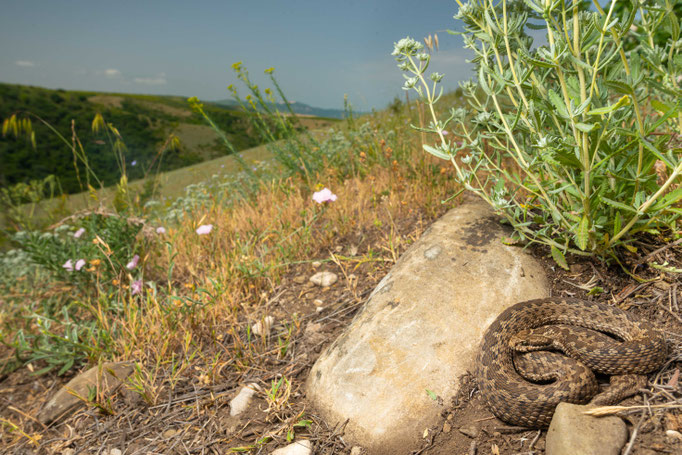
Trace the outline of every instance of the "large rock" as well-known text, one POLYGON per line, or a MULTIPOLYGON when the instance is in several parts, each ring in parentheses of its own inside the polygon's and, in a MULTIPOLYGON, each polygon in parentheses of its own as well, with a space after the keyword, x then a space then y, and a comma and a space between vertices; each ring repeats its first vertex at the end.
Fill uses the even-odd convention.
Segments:
POLYGON ((485 204, 469 203, 453 209, 433 224, 401 258, 373 292, 363 310, 345 331, 320 357, 312 369, 307 384, 307 396, 322 415, 332 424, 349 420, 345 433, 350 441, 366 447, 370 454, 405 454, 418 445, 425 429, 437 422, 440 410, 437 400, 433 400, 427 390, 447 399, 456 394, 457 378, 471 369, 484 330, 505 308, 520 301, 549 296, 547 282, 541 264, 518 248, 504 245, 500 239, 509 233, 485 204))
POLYGON ((95 366, 73 378, 54 395, 38 413, 38 419, 42 424, 47 424, 66 416, 73 412, 78 408, 86 406, 90 390, 98 390, 101 394, 108 395, 112 394, 133 371, 133 364, 129 362, 107 362, 99 366, 95 366))
POLYGON ((628 432, 625 424, 622 419, 616 416, 596 417, 584 414, 590 407, 561 402, 556 409, 546 436, 546 455, 619 455, 628 438, 628 432))

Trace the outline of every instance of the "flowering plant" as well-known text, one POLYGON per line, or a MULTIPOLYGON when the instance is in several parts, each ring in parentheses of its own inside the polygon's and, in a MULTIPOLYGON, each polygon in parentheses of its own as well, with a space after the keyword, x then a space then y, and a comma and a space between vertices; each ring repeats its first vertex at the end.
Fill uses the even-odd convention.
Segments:
POLYGON ((617 13, 615 0, 605 10, 595 1, 595 11, 586 10, 583 1, 554 2, 547 0, 474 0, 463 4, 457 0, 461 7, 455 18, 464 22, 463 45, 474 52, 478 84, 467 82, 462 87, 470 109, 453 109, 445 122, 436 116, 437 86, 443 76, 433 72, 429 81, 424 77, 431 58, 417 41, 407 38, 395 44, 394 53, 400 69, 408 73, 404 88, 416 90, 430 110, 432 121, 427 131, 436 135, 436 145, 423 144, 426 151, 453 164, 457 179, 468 189, 483 198, 514 226, 516 239, 550 245, 554 259, 565 268, 564 252, 607 257, 620 246, 631 248, 632 235, 638 232, 658 233, 661 228, 674 229, 682 211, 676 206, 682 196, 678 178, 682 170, 679 139, 682 128, 680 77, 680 19, 668 0, 652 0, 646 3, 621 2, 617 13), (528 29, 543 29, 547 43, 537 47, 528 29), (452 141, 444 134, 448 128, 454 130, 452 141), (626 51, 625 41, 637 43, 626 51))
POLYGON ((116 215, 110 216, 91 214, 81 220, 82 226, 74 231, 70 225, 62 225, 49 232, 19 231, 14 237, 14 241, 25 251, 32 262, 41 266, 65 280, 73 283, 85 292, 89 292, 95 283, 99 284, 121 282, 123 275, 134 273, 140 260, 140 256, 134 252, 138 248, 137 235, 142 225, 130 224, 125 217, 116 215))

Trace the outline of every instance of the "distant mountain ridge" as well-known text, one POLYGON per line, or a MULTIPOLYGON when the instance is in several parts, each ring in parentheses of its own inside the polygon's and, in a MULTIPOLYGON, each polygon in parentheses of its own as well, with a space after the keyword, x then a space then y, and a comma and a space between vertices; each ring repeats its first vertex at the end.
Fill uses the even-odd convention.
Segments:
MULTIPOLYGON (((343 109, 323 108, 316 107, 300 102, 291 102, 290 105, 292 110, 297 114, 309 116, 327 118, 342 119, 346 117, 346 113, 343 109)), ((225 99, 223 100, 214 101, 211 103, 221 106, 234 109, 239 109, 239 103, 232 99, 225 99)), ((278 111, 288 113, 289 111, 285 103, 275 103, 274 108, 278 111)), ((364 113, 353 111, 353 115, 359 115, 364 113)), ((272 108, 273 104, 268 103, 272 108)))

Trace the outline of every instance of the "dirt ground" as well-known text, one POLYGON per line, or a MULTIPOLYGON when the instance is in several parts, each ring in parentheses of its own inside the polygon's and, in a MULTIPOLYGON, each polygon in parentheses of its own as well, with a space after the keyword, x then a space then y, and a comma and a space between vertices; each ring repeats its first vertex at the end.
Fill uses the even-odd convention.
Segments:
MULTIPOLYGON (((32 418, 50 397, 75 374, 60 377, 50 374, 35 378, 26 367, 0 378, 0 453, 25 454, 115 454, 117 448, 123 454, 184 454, 267 453, 288 444, 287 434, 312 441, 315 454, 349 454, 353 446, 343 437, 343 425, 332 425, 316 415, 304 396, 304 384, 309 370, 325 346, 329 345, 353 319, 376 284, 390 270, 391 262, 353 263, 330 260, 335 255, 352 256, 353 251, 380 247, 382 238, 377 233, 359 232, 337 241, 334 251, 318 251, 313 258, 321 262, 300 264, 290 270, 263 306, 263 313, 274 317, 276 324, 256 363, 242 372, 226 364, 216 379, 204 381, 198 373, 189 372, 178 379, 171 390, 163 372, 157 379, 156 399, 151 405, 123 387, 111 398, 111 415, 104 414, 89 406, 46 428, 32 418), (229 416, 229 402, 245 383, 258 383, 262 388, 245 413, 237 419, 229 416), (320 269, 338 273, 339 281, 328 289, 312 285, 307 279, 320 269), (291 387, 282 400, 266 400, 272 381, 282 377, 289 379, 291 387), (287 356, 278 356, 277 336, 292 331, 287 356), (305 419, 311 422, 306 426, 295 425, 305 419)), ((682 453, 682 442, 665 431, 682 431, 682 387, 678 378, 682 363, 682 315, 678 302, 682 262, 682 248, 650 238, 635 244, 637 252, 626 258, 623 267, 635 275, 629 276, 617 264, 610 266, 570 257, 571 271, 565 271, 556 266, 541 248, 530 252, 544 262, 552 283, 552 295, 579 297, 611 303, 646 318, 663 330, 670 344, 670 361, 658 372, 649 376, 647 390, 621 404, 650 405, 623 415, 633 436, 628 453, 645 455, 682 453), (588 290, 599 286, 604 292, 588 297, 588 290), (648 265, 667 263, 668 272, 648 265)), ((440 423, 427 431, 410 454, 544 454, 545 432, 509 426, 493 417, 484 404, 471 376, 459 377, 460 393, 451 400, 443 403, 440 423)), ((400 253, 421 234, 431 221, 416 213, 396 223, 404 243, 400 253)), ((234 349, 235 340, 246 338, 246 327, 255 321, 244 321, 241 327, 223 327, 224 337, 217 337, 212 349, 234 349)))

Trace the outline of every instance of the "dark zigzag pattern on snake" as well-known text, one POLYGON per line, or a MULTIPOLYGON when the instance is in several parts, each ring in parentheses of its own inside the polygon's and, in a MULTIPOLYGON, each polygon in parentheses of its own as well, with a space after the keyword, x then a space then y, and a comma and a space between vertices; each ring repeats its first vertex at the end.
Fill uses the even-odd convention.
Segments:
POLYGON ((580 336, 565 340, 565 354, 578 360, 595 372, 612 375, 643 374, 656 370, 663 364, 666 358, 666 344, 663 336, 648 323, 618 308, 603 304, 576 299, 550 298, 521 302, 510 307, 500 314, 484 334, 476 364, 476 377, 480 391, 495 415, 506 422, 532 428, 548 427, 558 402, 585 404, 594 394, 593 387, 585 385, 584 371, 549 384, 537 384, 528 381, 516 371, 513 361, 513 349, 510 343, 517 333, 543 326, 557 324, 579 326, 615 335, 623 341, 604 342, 603 338, 593 343, 586 343, 580 336))

